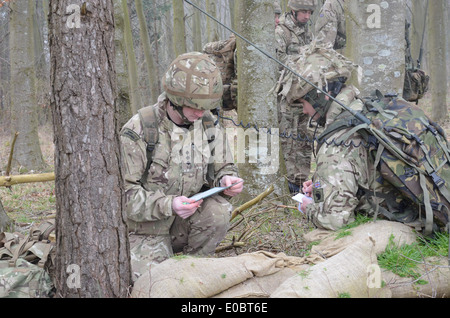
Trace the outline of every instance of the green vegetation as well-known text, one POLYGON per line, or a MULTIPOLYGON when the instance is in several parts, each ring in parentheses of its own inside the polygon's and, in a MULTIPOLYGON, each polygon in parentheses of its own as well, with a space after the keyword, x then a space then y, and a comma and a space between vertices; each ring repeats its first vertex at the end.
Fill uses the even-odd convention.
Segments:
MULTIPOLYGON (((380 267, 389 270, 402 277, 411 277, 418 279, 421 275, 417 272, 418 264, 423 263, 425 258, 434 257, 448 257, 448 252, 449 236, 445 233, 436 233, 434 237, 430 239, 420 238, 419 236, 418 241, 410 245, 405 245, 399 246, 393 242, 393 236, 391 236, 389 244, 386 247, 385 252, 378 256, 378 262, 380 267)), ((416 283, 423 284, 428 282, 419 279, 416 283)))

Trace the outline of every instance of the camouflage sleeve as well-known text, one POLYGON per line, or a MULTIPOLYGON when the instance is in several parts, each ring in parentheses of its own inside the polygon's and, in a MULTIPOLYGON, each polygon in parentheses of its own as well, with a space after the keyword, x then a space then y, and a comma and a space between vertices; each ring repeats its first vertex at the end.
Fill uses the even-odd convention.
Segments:
POLYGON ((276 48, 277 59, 281 61, 281 62, 285 64, 287 60, 287 41, 285 33, 281 26, 277 26, 275 30, 276 48))
POLYGON ((316 171, 313 177, 313 195, 314 202, 306 207, 306 212, 308 216, 317 227, 332 230, 337 230, 354 220, 354 212, 359 203, 357 196, 357 192, 360 185, 367 185, 369 181, 369 174, 366 163, 367 161, 367 150, 363 147, 337 147, 332 144, 329 146, 323 145, 317 156, 317 166, 316 171))
MULTIPOLYGON (((121 136, 121 143, 125 184, 126 208, 128 218, 136 222, 141 222, 161 220, 172 216, 172 202, 175 196, 165 194, 161 185, 157 184, 152 184, 152 189, 145 189, 139 182, 147 164, 146 145, 142 140, 133 140, 125 136, 121 136)), ((153 165, 158 166, 155 162, 153 165)))
POLYGON ((315 26, 316 44, 325 47, 329 48, 333 48, 336 40, 338 29, 338 17, 330 2, 326 1, 322 8, 316 21, 315 26))

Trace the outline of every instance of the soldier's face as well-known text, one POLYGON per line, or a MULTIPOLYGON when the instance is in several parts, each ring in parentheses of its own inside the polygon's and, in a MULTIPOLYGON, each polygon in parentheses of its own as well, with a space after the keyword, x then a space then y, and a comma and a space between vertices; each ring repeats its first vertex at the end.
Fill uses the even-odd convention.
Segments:
POLYGON ((320 116, 309 102, 304 99, 300 99, 303 105, 303 113, 308 115, 314 119, 312 120, 318 120, 320 116))
POLYGON ((312 11, 308 10, 301 10, 296 12, 295 11, 297 21, 301 23, 306 23, 310 20, 312 13, 312 11))
POLYGON ((185 116, 189 121, 193 122, 203 117, 205 111, 204 110, 200 110, 188 107, 184 106, 186 107, 183 107, 183 112, 185 116))

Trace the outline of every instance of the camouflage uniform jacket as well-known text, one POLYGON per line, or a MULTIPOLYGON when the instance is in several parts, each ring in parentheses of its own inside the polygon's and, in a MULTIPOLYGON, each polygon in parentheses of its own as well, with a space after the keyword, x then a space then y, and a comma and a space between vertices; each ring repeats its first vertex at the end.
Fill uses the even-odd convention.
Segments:
MULTIPOLYGON (((344 129, 327 138, 327 143, 323 143, 316 156, 317 167, 313 177, 313 189, 312 196, 314 201, 306 207, 306 214, 317 227, 332 230, 337 230, 354 220, 356 212, 371 215, 375 213, 373 205, 361 194, 361 190, 375 191, 378 193, 389 194, 398 199, 401 195, 397 190, 386 183, 380 184, 378 170, 374 169, 374 160, 369 155, 367 149, 363 146, 338 146, 332 142, 349 131, 344 129)), ((358 92, 356 88, 347 87, 336 97, 340 101, 354 110, 361 110, 363 105, 361 101, 355 98, 358 92)), ((342 112, 341 107, 334 102, 328 111, 326 126, 333 122, 334 118, 342 112)), ((355 133, 347 140, 352 140, 354 145, 359 145, 362 141, 361 135, 355 133)), ((383 204, 384 199, 371 197, 376 204, 383 204)))
POLYGON ((316 21, 315 26, 316 45, 330 48, 339 49, 344 48, 346 41, 346 28, 345 23, 344 0, 327 0, 323 6, 316 21))
POLYGON ((179 195, 189 197, 199 192, 204 184, 208 184, 207 172, 208 163, 212 156, 211 149, 215 150, 214 163, 214 178, 212 182, 214 186, 219 185, 221 177, 225 175, 237 176, 237 170, 232 157, 225 141, 226 150, 221 151, 219 145, 223 144, 224 135, 221 127, 217 124, 214 128, 215 140, 209 144, 202 121, 198 120, 188 127, 183 128, 176 125, 167 117, 166 106, 168 101, 164 92, 153 107, 157 110, 159 136, 146 183, 142 185, 139 181, 147 165, 146 144, 143 139, 143 129, 139 115, 133 116, 124 126, 120 137, 124 167, 126 203, 129 231, 139 234, 164 235, 168 234, 175 216, 172 210, 172 200, 179 195), (122 133, 127 130, 127 134, 122 133))
POLYGON ((298 26, 294 21, 291 13, 284 13, 280 18, 279 23, 276 27, 275 32, 277 54, 277 58, 286 65, 288 55, 295 55, 299 54, 299 48, 303 46, 308 45, 312 40, 312 33, 310 30, 310 22, 306 23, 303 27, 298 26))

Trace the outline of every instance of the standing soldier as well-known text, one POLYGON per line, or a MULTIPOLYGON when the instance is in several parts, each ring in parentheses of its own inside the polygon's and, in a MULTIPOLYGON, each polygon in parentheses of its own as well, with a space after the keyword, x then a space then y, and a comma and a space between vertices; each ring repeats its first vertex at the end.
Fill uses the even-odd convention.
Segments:
POLYGON ((346 30, 345 21, 344 0, 326 0, 320 11, 319 15, 316 21, 315 25, 316 45, 337 50, 344 48, 346 43, 346 30))
MULTIPOLYGON (((301 184, 309 178, 312 152, 312 144, 307 130, 307 126, 309 118, 303 112, 302 104, 298 101, 294 101, 288 104, 285 99, 279 97, 278 106, 280 131, 285 134, 288 138, 282 138, 282 148, 287 170, 287 177, 289 184, 289 188, 292 193, 300 192, 301 184)), ((294 59, 299 55, 299 51, 301 47, 309 44, 312 40, 312 33, 310 29, 310 19, 315 7, 315 0, 290 0, 288 4, 290 11, 281 15, 279 22, 275 32, 277 52, 277 57, 282 63, 287 64, 289 60, 294 59)))

